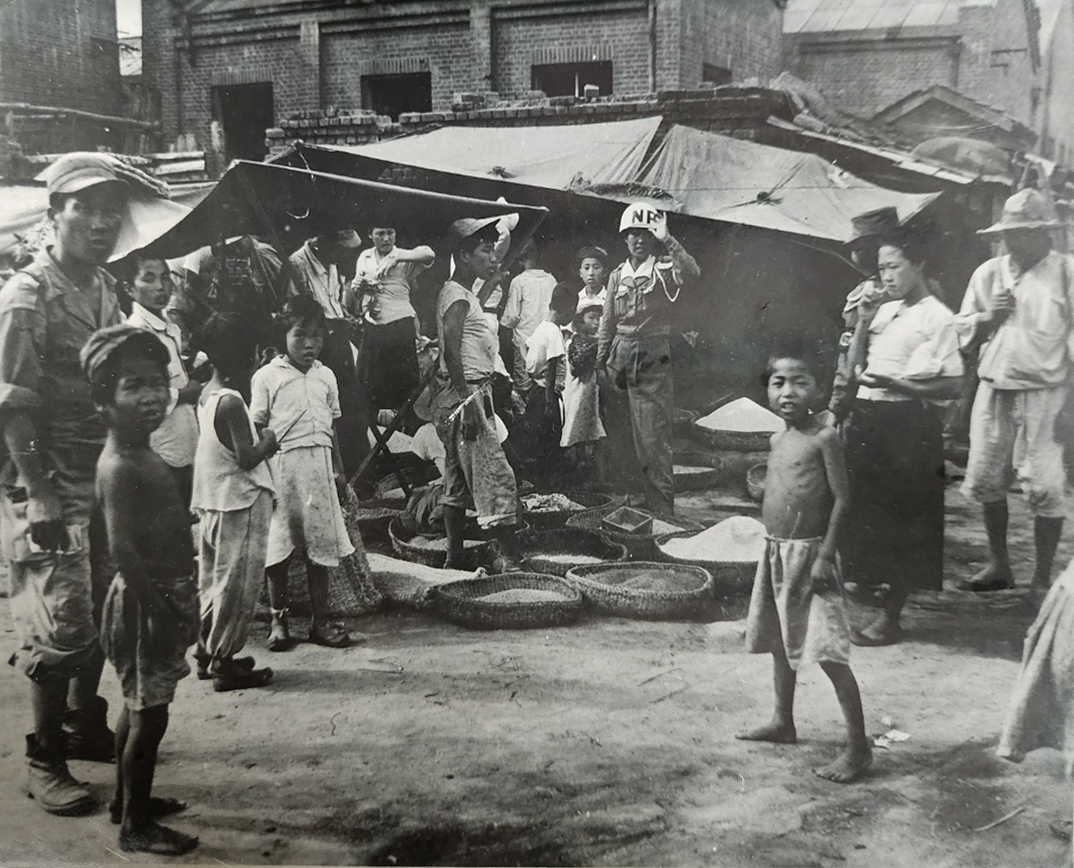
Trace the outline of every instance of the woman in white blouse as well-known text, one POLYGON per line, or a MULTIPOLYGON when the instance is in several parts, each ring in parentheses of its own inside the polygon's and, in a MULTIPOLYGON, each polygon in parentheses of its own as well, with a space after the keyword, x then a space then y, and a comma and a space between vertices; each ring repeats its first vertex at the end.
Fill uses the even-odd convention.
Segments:
POLYGON ((859 386, 854 410, 846 429, 848 460, 854 507, 842 543, 846 579, 863 586, 887 585, 879 618, 852 638, 859 645, 889 645, 900 640, 900 614, 911 589, 942 589, 944 506, 944 476, 942 403, 960 395, 963 367, 952 311, 929 292, 922 247, 906 229, 881 240, 878 271, 889 300, 882 304, 871 321, 858 326, 869 330, 866 362, 858 376, 859 386))

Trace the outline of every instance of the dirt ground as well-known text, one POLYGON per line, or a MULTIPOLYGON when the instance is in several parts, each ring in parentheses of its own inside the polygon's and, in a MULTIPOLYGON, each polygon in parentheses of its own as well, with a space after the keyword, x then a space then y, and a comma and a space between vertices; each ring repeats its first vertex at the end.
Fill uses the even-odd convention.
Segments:
MULTIPOLYGON (((815 778, 809 770, 836 755, 843 731, 833 693, 819 669, 802 673, 797 702, 799 746, 738 743, 732 733, 767 717, 771 712, 770 660, 742 652, 742 620, 660 624, 589 616, 574 626, 547 631, 471 632, 401 608, 352 622, 369 640, 339 652, 305 644, 282 656, 253 649, 278 672, 271 688, 219 695, 192 677, 180 684, 157 775, 157 791, 190 801, 173 825, 202 838, 186 864, 844 866, 1012 868, 1068 864, 1065 845, 1049 834, 1048 823, 1071 815, 1071 793, 1059 754, 1039 751, 1018 767, 995 758, 994 749, 1033 605, 1024 589, 978 598, 953 591, 916 597, 906 614, 910 640, 892 649, 856 649, 852 664, 861 683, 869 731, 876 736, 895 725, 911 738, 877 753, 874 769, 862 783, 845 787, 815 778)), ((0 669, 0 866, 132 865, 117 849, 115 832, 103 812, 80 820, 48 817, 18 791, 29 706, 21 677, 4 665, 0 669)), ((948 494, 948 581, 965 576, 986 550, 976 510, 953 489, 948 494)), ((1031 524, 1022 505, 1012 500, 1013 553, 1028 581, 1031 524)), ((113 769, 107 766, 73 762, 73 772, 107 800, 113 769)), ((683 515, 714 516, 711 495, 697 494, 681 499, 683 515)), ((7 605, 0 605, 0 647, 12 644, 7 605)), ((103 691, 115 710, 121 698, 113 674, 106 673, 103 691)), ((1065 566, 1074 552, 1068 530, 1058 561, 1065 566)), ((855 607, 851 615, 860 624, 869 612, 855 607)))

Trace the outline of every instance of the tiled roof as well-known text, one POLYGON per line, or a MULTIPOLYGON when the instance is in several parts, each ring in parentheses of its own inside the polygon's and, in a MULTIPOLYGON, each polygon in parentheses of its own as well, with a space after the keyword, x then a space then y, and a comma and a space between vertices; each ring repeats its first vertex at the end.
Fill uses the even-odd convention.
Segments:
POLYGON ((997 0, 790 0, 784 14, 784 33, 824 32, 956 25, 961 8, 973 6, 993 6, 997 0))

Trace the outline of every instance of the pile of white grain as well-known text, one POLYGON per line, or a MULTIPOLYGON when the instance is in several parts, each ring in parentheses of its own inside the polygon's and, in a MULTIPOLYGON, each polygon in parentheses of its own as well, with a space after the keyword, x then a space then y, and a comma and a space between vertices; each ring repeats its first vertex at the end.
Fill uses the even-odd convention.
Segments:
POLYGON ((724 405, 695 423, 707 429, 734 432, 778 432, 784 430, 785 424, 779 416, 748 398, 743 397, 724 405))
POLYGON ((727 519, 695 535, 688 537, 677 537, 662 544, 661 549, 669 556, 684 560, 720 562, 758 562, 763 555, 765 544, 765 528, 761 522, 745 516, 736 516, 727 519))

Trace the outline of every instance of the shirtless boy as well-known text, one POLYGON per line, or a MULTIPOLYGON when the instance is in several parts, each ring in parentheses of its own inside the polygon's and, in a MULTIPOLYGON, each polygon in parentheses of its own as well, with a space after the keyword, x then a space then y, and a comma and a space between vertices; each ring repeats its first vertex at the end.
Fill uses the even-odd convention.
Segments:
POLYGON ((836 556, 838 535, 848 508, 848 484, 841 442, 835 429, 822 425, 813 414, 821 399, 815 360, 796 340, 770 354, 767 372, 769 406, 786 421, 787 429, 772 436, 762 515, 768 537, 765 554, 758 566, 747 621, 747 648, 752 653, 772 653, 774 668, 775 712, 770 723, 738 735, 738 739, 789 744, 797 742, 793 708, 797 670, 805 663, 818 662, 833 685, 848 728, 848 743, 844 752, 830 765, 814 770, 818 776, 837 783, 850 783, 861 777, 873 760, 866 734, 858 685, 849 665, 850 633, 836 556))
POLYGON ((111 561, 116 570, 104 604, 101 628, 101 646, 117 673, 126 703, 116 727, 117 776, 111 819, 120 825, 119 842, 121 850, 177 856, 194 848, 199 839, 157 824, 156 817, 184 809, 185 803, 172 799, 151 798, 157 751, 167 727, 169 708, 178 681, 191 672, 184 655, 198 634, 198 604, 189 513, 172 470, 150 447, 150 435, 165 418, 170 400, 167 348, 154 334, 126 323, 95 332, 82 349, 81 360, 97 406, 108 426, 108 437, 97 467, 97 498, 106 523, 111 561))

